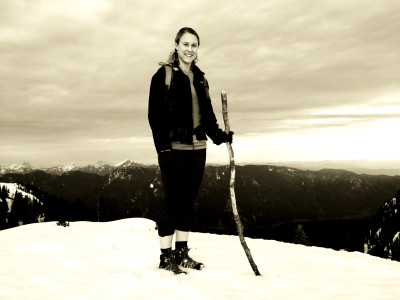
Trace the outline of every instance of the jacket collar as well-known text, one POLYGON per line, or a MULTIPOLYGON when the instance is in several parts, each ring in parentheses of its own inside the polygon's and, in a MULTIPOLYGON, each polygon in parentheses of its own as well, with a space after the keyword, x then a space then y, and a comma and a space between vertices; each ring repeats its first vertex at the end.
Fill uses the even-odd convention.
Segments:
MULTIPOLYGON (((192 70, 194 74, 200 75, 204 75, 205 73, 198 67, 196 67, 198 66, 194 64, 193 66, 192 64, 192 70)), ((183 71, 178 67, 173 67, 174 71, 183 71)))

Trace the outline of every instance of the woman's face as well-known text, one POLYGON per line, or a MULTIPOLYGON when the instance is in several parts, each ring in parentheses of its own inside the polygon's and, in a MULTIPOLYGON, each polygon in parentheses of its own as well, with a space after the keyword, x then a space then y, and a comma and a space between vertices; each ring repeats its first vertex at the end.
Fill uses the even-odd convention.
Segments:
POLYGON ((197 53, 199 45, 197 37, 195 35, 188 33, 184 33, 181 37, 178 44, 176 44, 176 47, 178 54, 180 64, 190 66, 192 63, 197 57, 197 53))

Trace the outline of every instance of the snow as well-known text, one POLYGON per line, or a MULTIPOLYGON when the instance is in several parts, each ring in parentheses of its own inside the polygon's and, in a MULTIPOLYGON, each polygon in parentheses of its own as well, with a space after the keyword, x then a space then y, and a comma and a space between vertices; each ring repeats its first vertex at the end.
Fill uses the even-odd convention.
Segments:
POLYGON ((62 167, 61 168, 63 172, 68 172, 73 170, 77 168, 76 167, 74 163, 71 163, 62 167))
POLYGON ((400 299, 400 263, 356 252, 349 252, 291 244, 268 240, 245 238, 262 276, 255 276, 237 237, 200 233, 191 233, 189 244, 192 248, 190 252, 192 257, 205 263, 206 268, 200 271, 190 270, 188 275, 174 275, 167 271, 158 269, 159 257, 158 239, 154 222, 146 219, 126 219, 106 223, 74 222, 68 227, 57 226, 55 222, 31 224, 0 231, 0 299, 195 299, 375 299, 400 299))
POLYGON ((35 200, 38 201, 38 199, 36 197, 22 189, 21 188, 19 184, 15 183, 6 183, 0 182, 0 190, 3 186, 6 187, 8 189, 10 198, 14 198, 16 192, 20 193, 23 197, 27 197, 31 199, 31 200, 35 200))
POLYGON ((115 167, 121 167, 125 165, 128 165, 132 162, 128 159, 123 160, 122 162, 115 164, 115 167))
POLYGON ((8 189, 9 193, 9 198, 6 199, 9 209, 10 212, 11 208, 12 202, 15 197, 16 192, 20 193, 23 197, 26 197, 32 201, 40 201, 36 197, 22 189, 20 185, 16 183, 6 183, 0 182, 0 190, 2 187, 6 187, 8 189))
POLYGON ((0 165, 0 174, 13 173, 22 173, 32 171, 32 166, 27 162, 25 162, 20 165, 16 164, 13 164, 7 167, 1 167, 0 165))

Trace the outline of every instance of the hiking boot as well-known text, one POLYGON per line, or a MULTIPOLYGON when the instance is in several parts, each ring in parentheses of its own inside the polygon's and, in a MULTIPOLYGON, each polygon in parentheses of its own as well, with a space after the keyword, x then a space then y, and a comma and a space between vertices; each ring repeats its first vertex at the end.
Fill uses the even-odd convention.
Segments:
POLYGON ((175 260, 173 253, 170 253, 166 254, 161 254, 160 257, 160 263, 159 267, 160 269, 164 269, 172 272, 177 275, 178 274, 186 274, 186 272, 184 270, 180 269, 175 260))
POLYGON ((175 261, 177 265, 182 267, 185 268, 200 270, 204 268, 204 264, 196 261, 191 258, 188 254, 189 248, 185 247, 186 248, 182 248, 174 250, 175 261))

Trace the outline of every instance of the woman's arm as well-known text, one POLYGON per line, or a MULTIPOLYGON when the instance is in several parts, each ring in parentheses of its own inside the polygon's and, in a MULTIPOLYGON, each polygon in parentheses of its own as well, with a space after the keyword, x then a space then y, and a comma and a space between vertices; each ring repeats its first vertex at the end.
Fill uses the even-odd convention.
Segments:
POLYGON ((152 130, 153 138, 156 150, 158 152, 171 149, 171 145, 169 137, 170 130, 169 117, 169 110, 167 102, 166 95, 167 91, 165 85, 165 68, 161 67, 153 76, 151 81, 149 97, 148 114, 148 118, 150 126, 152 130))
POLYGON ((213 110, 212 103, 211 99, 209 95, 209 88, 208 81, 204 77, 204 85, 206 98, 205 101, 205 115, 204 122, 203 126, 206 133, 216 145, 220 145, 222 143, 228 142, 232 143, 232 138, 233 132, 226 133, 221 129, 219 127, 215 114, 213 110))

